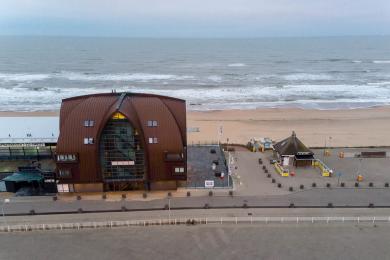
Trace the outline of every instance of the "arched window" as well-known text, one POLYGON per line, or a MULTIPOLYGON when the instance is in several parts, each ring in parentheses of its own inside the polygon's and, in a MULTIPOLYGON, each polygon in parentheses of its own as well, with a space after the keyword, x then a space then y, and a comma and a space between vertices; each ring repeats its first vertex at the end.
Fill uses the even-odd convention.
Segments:
POLYGON ((115 113, 107 123, 104 128, 101 135, 99 148, 100 150, 100 156, 103 179, 107 182, 124 181, 134 180, 135 181, 144 180, 145 176, 145 164, 144 151, 137 131, 123 114, 119 113, 115 113))

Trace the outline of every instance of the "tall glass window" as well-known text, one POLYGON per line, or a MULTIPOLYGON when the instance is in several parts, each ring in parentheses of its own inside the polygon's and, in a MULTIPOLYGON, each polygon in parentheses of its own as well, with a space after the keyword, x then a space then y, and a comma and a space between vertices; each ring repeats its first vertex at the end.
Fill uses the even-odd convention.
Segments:
POLYGON ((106 182, 137 180, 143 180, 145 176, 144 155, 144 151, 141 145, 140 138, 137 131, 132 126, 125 116, 117 112, 107 123, 103 130, 100 140, 100 157, 103 177, 106 182))

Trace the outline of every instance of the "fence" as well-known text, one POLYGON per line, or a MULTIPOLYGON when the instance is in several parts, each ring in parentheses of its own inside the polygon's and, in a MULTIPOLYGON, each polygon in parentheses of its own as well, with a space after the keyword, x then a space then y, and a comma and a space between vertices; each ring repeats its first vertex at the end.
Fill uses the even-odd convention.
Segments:
POLYGON ((211 224, 280 224, 286 223, 303 224, 307 223, 316 224, 349 223, 359 224, 360 223, 369 223, 373 224, 378 223, 390 223, 390 216, 362 216, 358 217, 352 216, 324 217, 260 217, 251 216, 247 217, 218 217, 196 218, 180 218, 160 219, 138 220, 116 221, 91 222, 69 223, 43 224, 32 224, 6 225, 0 226, 0 232, 23 232, 49 230, 74 230, 87 229, 110 228, 120 227, 143 226, 176 225, 193 225, 200 224, 204 225, 211 224))

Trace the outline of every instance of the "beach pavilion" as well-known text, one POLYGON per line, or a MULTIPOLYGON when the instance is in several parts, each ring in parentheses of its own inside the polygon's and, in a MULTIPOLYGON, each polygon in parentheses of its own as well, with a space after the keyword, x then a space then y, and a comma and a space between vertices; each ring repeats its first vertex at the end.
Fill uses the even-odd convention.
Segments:
POLYGON ((297 137, 295 132, 293 131, 291 136, 279 142, 274 145, 274 154, 281 162, 282 166, 293 166, 298 167, 311 166, 314 159, 314 153, 301 142, 297 137))

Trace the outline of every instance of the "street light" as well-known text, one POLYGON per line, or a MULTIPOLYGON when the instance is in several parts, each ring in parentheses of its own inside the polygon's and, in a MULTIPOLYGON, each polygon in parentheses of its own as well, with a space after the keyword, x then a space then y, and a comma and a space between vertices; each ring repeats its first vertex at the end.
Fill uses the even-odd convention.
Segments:
POLYGON ((171 199, 168 195, 168 206, 169 220, 169 224, 170 222, 171 216, 171 212, 170 207, 171 209, 170 204, 171 199))
POLYGON ((2 204, 2 214, 4 221, 5 225, 7 225, 7 222, 5 217, 4 206, 6 203, 10 203, 10 199, 6 198, 6 200, 5 198, 2 204))

